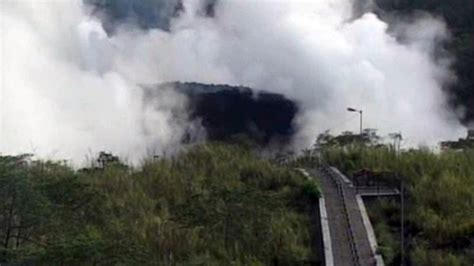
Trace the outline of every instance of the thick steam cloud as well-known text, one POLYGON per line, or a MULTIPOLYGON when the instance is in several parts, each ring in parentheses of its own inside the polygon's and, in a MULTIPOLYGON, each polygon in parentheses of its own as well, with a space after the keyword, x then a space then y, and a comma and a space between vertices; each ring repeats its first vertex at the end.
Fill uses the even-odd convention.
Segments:
MULTIPOLYGON (((2 76, 1 113, 1 151, 8 154, 30 152, 48 158, 71 159, 78 163, 102 150, 111 151, 134 161, 149 153, 161 153, 179 142, 182 133, 184 116, 179 119, 173 113, 184 113, 186 101, 183 97, 169 91, 163 91, 160 98, 153 101, 154 105, 143 104, 140 82, 158 82, 148 69, 148 60, 137 60, 147 56, 141 54, 141 46, 151 44, 153 40, 122 40, 121 35, 111 38, 107 36, 98 20, 87 15, 88 11, 79 1, 9 1, 0 3, 1 13, 2 62, 0 72, 2 76)), ((138 38, 143 33, 136 33, 138 38)))
POLYGON ((1 105, 0 152, 5 153, 33 152, 41 156, 83 160, 87 154, 108 150, 135 160, 150 152, 161 153, 177 147, 186 126, 186 98, 166 90, 150 105, 143 102, 141 85, 172 81, 187 81, 241 85, 283 94, 299 103, 301 112, 296 123, 299 131, 294 141, 296 149, 311 144, 318 133, 331 129, 335 132, 358 129, 357 117, 348 124, 342 123, 355 114, 345 112, 348 106, 364 109, 365 127, 378 128, 384 133, 401 131, 411 144, 433 144, 438 140, 456 137, 464 133, 454 114, 446 106, 443 86, 452 80, 448 59, 435 57, 437 43, 449 35, 442 21, 427 17, 410 24, 400 24, 399 32, 404 38, 402 44, 386 31, 388 25, 369 12, 353 20, 353 3, 347 0, 303 1, 218 1, 214 8, 214 17, 204 16, 202 10, 207 1, 185 0, 181 12, 170 20, 169 30, 140 28, 131 22, 122 24, 108 35, 99 17, 90 5, 72 1, 4 1, 0 2, 1 32, 1 105))

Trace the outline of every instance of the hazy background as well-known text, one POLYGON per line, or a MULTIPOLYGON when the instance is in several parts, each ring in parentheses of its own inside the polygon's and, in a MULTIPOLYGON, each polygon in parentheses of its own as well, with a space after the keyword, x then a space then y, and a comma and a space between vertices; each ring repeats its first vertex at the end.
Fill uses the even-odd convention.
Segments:
POLYGON ((136 161, 147 154, 159 154, 176 149, 188 124, 186 97, 169 90, 160 91, 153 104, 143 101, 141 84, 151 84, 171 81, 187 81, 248 86, 258 90, 280 93, 299 104, 300 113, 295 122, 298 130, 293 142, 295 150, 310 145, 319 133, 329 129, 334 133, 346 130, 358 131, 358 115, 345 111, 348 106, 364 109, 364 127, 380 129, 381 134, 401 131, 406 139, 406 145, 436 144, 439 140, 458 137, 465 133, 456 113, 450 108, 443 88, 456 80, 451 68, 453 58, 438 45, 451 36, 443 20, 425 14, 414 19, 394 21, 388 33, 388 25, 371 12, 373 5, 369 2, 355 4, 348 0, 302 1, 207 1, 198 0, 168 1, 153 0, 139 1, 7 1, 0 2, 0 28, 1 48, 0 59, 1 89, 0 152, 5 153, 32 152, 44 157, 83 161, 86 155, 108 150, 136 161))

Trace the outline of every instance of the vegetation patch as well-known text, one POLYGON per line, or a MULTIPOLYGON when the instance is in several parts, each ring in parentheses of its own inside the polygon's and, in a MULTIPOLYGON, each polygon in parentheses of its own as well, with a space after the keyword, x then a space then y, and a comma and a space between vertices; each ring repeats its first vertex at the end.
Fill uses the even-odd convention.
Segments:
POLYGON ((147 160, 138 168, 132 168, 117 161, 104 161, 101 168, 89 168, 76 171, 63 163, 32 160, 30 156, 0 157, 0 263, 29 263, 53 265, 78 264, 109 265, 113 264, 132 265, 295 265, 317 260, 311 247, 313 229, 307 209, 319 196, 319 187, 291 168, 279 166, 255 156, 251 150, 222 144, 208 144, 195 147, 172 158, 147 160))
MULTIPOLYGON (((472 265, 474 261, 474 177, 474 150, 468 150, 460 152, 446 151, 439 153, 434 153, 425 149, 409 150, 396 153, 391 147, 382 145, 367 145, 355 144, 342 146, 334 145, 324 147, 324 157, 331 164, 336 166, 349 175, 355 171, 364 168, 379 172, 393 172, 391 183, 399 186, 402 179, 406 190, 405 199, 406 212, 405 249, 406 257, 415 265, 472 265)), ((380 202, 368 208, 373 217, 380 217, 375 219, 375 229, 377 236, 382 242, 382 252, 389 261, 397 251, 396 245, 389 243, 400 242, 396 238, 390 237, 397 229, 393 227, 395 222, 399 216, 395 210, 398 202, 380 202)))

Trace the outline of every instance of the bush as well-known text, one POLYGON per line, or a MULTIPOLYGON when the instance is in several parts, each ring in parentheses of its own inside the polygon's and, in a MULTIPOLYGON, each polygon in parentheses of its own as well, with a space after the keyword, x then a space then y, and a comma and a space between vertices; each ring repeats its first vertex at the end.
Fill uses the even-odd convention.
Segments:
POLYGON ((314 181, 309 181, 308 179, 303 185, 303 195, 307 198, 308 198, 310 202, 317 202, 321 196, 321 191, 319 187, 314 181))

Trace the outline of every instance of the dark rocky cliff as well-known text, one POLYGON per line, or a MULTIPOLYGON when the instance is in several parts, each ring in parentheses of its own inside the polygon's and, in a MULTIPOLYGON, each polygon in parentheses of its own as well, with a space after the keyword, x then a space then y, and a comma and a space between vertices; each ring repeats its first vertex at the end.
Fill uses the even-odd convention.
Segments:
POLYGON ((167 83, 155 86, 147 86, 147 92, 146 97, 153 97, 154 91, 162 89, 171 88, 187 96, 188 100, 189 116, 190 120, 200 120, 209 140, 227 141, 244 136, 262 145, 267 145, 273 142, 278 142, 279 145, 288 143, 295 132, 294 119, 298 111, 296 103, 278 94, 263 92, 256 92, 249 88, 245 87, 237 87, 225 85, 209 85, 197 83, 184 83, 177 82, 173 83, 167 83))

